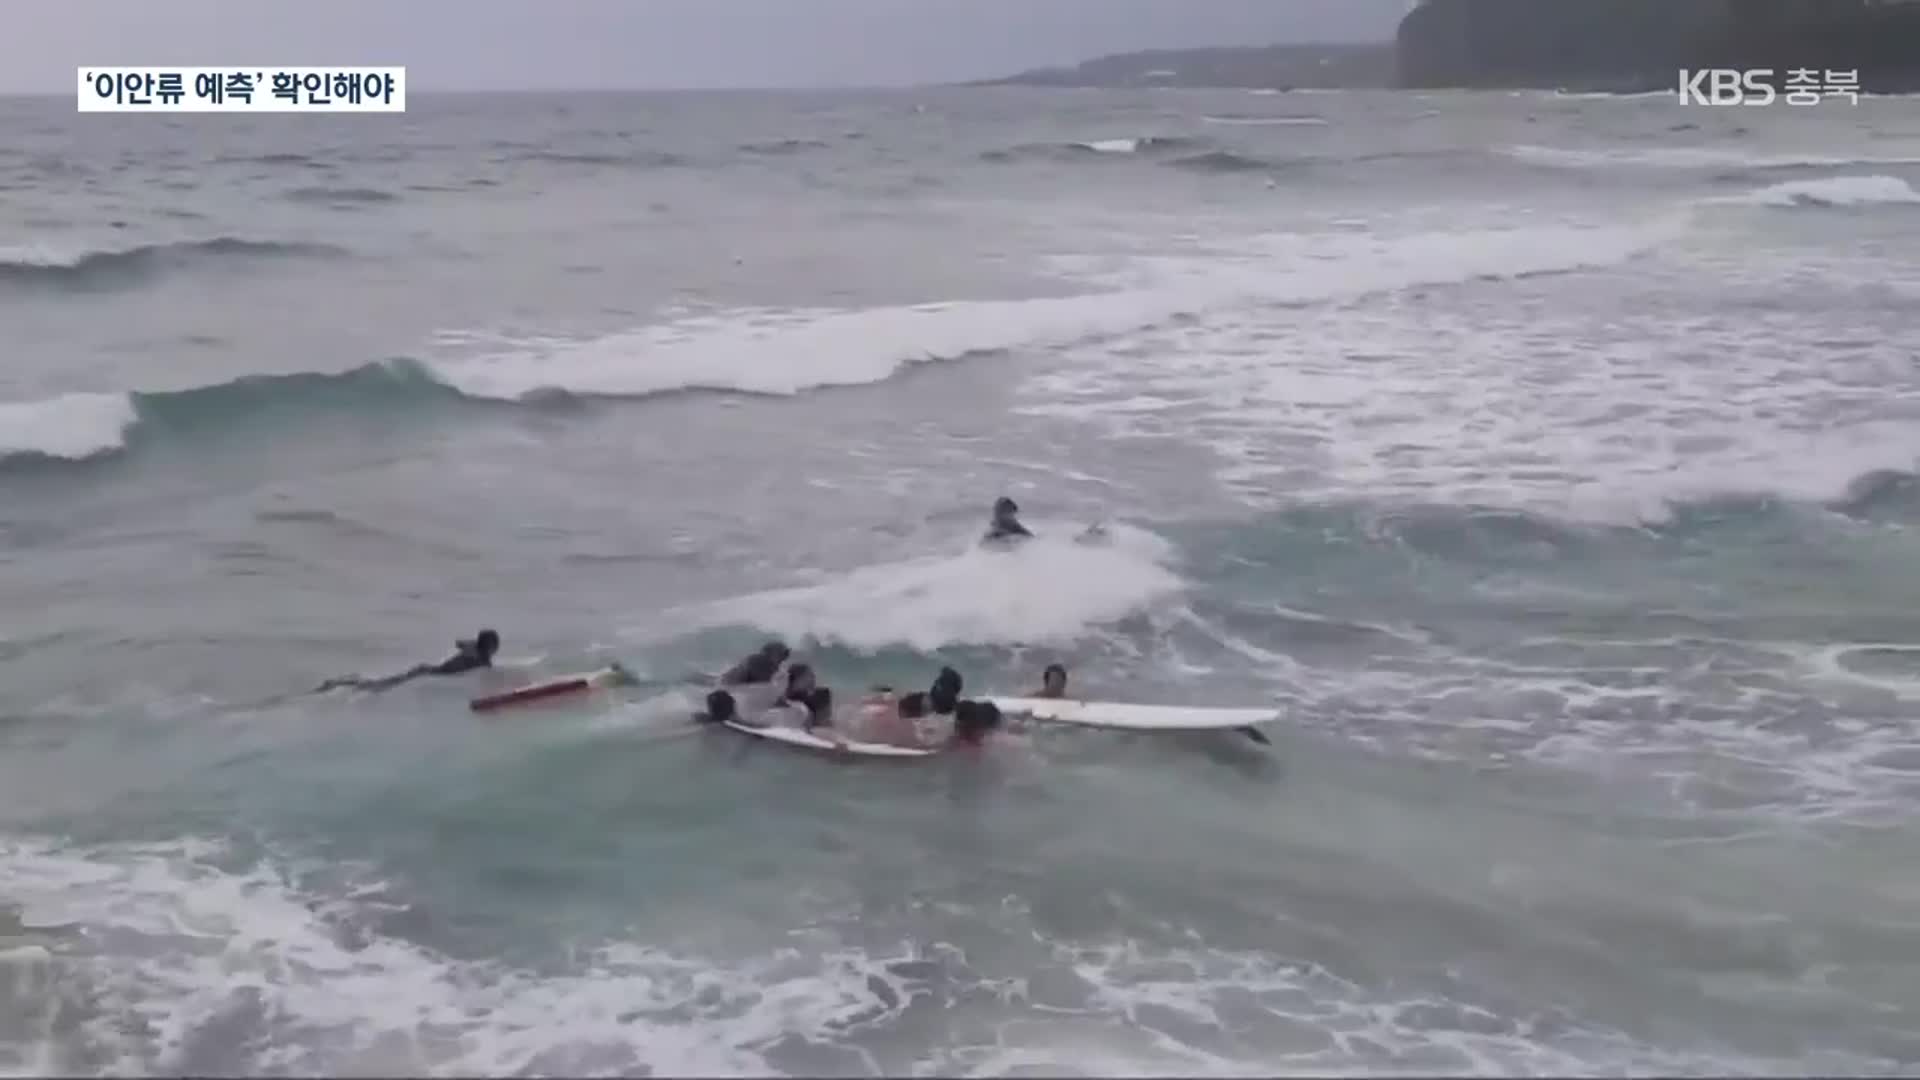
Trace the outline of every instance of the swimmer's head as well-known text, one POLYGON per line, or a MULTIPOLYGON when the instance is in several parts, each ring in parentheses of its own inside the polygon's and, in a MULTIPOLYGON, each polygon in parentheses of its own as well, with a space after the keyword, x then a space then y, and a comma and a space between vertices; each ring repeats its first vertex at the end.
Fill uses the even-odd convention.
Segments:
POLYGON ((958 742, 969 745, 979 745, 987 735, 1001 726, 1003 718, 997 706, 990 702, 962 701, 955 710, 954 739, 958 742))
POLYGON ((952 714, 958 702, 963 686, 962 678, 952 667, 942 667, 928 693, 928 703, 934 713, 940 715, 952 714))
POLYGON ((809 723, 816 724, 829 725, 831 721, 833 702, 831 689, 826 687, 816 687, 809 692, 805 699, 809 714, 809 723))
POLYGON ((490 660, 498 651, 500 643, 499 635, 494 629, 483 628, 470 640, 455 643, 463 651, 469 651, 482 658, 490 660))

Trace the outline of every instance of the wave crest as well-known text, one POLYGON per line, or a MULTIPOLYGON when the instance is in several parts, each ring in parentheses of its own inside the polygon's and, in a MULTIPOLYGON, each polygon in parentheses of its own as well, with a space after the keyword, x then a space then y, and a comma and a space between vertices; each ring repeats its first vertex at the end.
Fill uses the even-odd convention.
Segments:
POLYGON ((999 163, 1009 163, 1033 160, 1085 160, 1100 157, 1171 154, 1203 149, 1207 146, 1205 140, 1176 136, 1141 136, 1082 141, 1034 143, 985 152, 980 155, 983 160, 999 163))
POLYGON ((1886 175, 1833 177, 1776 184, 1735 200, 1747 204, 1777 207, 1842 207, 1920 205, 1920 192, 1905 180, 1886 175))
POLYGON ((76 290, 123 287, 139 283, 159 273, 247 261, 347 256, 346 250, 331 245, 281 241, 263 241, 223 236, 202 240, 165 242, 118 249, 92 249, 69 253, 37 248, 0 250, 0 287, 76 290))
POLYGON ((594 338, 462 338, 462 355, 369 364, 346 372, 251 376, 192 389, 162 393, 105 394, 14 403, 0 409, 0 463, 28 459, 89 460, 126 448, 129 439, 210 429, 266 416, 319 415, 333 409, 417 409, 438 401, 504 402, 532 408, 589 397, 630 398, 700 391, 786 396, 819 389, 875 384, 912 365, 990 354, 1066 348, 1225 309, 1322 303, 1409 288, 1570 270, 1625 261, 1660 241, 1649 230, 1536 229, 1386 238, 1351 233, 1252 238, 1240 252, 1207 258, 1133 259, 1122 273, 1080 271, 1098 291, 1071 296, 838 310, 731 310, 594 338))
POLYGON ((1274 163, 1259 158, 1227 151, 1212 151, 1206 153, 1180 157, 1167 162, 1167 166, 1195 172, 1225 174, 1270 171, 1277 167, 1274 163))
POLYGON ((346 372, 255 375, 189 389, 160 392, 73 393, 39 400, 0 404, 0 466, 23 467, 36 464, 88 462, 119 454, 141 438, 169 434, 180 435, 283 414, 290 410, 314 414, 331 409, 414 408, 427 398, 456 396, 418 364, 409 360, 367 364, 346 372))

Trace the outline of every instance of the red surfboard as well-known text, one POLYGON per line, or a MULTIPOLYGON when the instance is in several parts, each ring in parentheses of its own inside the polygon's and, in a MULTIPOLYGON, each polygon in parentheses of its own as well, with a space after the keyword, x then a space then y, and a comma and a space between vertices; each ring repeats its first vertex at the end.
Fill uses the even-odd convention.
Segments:
POLYGON ((475 712, 485 712, 585 692, 618 684, 625 677, 618 668, 610 667, 596 671, 565 676, 474 699, 470 703, 470 709, 475 712))

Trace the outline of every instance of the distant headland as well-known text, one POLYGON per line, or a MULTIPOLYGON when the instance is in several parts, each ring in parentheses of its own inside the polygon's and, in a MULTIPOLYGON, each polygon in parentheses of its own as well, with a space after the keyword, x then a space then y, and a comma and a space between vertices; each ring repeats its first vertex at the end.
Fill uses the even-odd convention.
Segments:
POLYGON ((1066 87, 1155 87, 1277 89, 1310 88, 1378 88, 1396 85, 1396 49, 1390 42, 1355 45, 1284 45, 1155 50, 1105 56, 1071 67, 1038 69, 969 85, 1012 85, 1066 87))
POLYGON ((1521 88, 1570 86, 1627 91, 1674 90, 1679 68, 1773 68, 1782 79, 1789 70, 1856 71, 1863 90, 1896 93, 1920 91, 1920 4, 1910 0, 1532 0, 1425 0, 1402 20, 1396 42, 1400 85, 1421 88, 1521 88))
POLYGON ((1772 68, 1781 75, 1798 68, 1858 72, 1861 90, 1888 93, 1920 92, 1920 0, 1424 0, 1404 18, 1392 43, 1247 46, 1147 51, 1100 57, 1072 67, 1039 69, 969 85, 1309 89, 1421 88, 1548 89, 1631 92, 1673 89, 1681 68, 1772 68))

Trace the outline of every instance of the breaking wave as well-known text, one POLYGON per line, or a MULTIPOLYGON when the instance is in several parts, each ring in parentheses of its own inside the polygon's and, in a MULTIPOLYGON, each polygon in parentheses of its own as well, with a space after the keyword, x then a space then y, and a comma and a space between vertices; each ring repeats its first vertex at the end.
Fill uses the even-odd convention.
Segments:
POLYGON ((119 249, 88 249, 70 252, 41 248, 0 249, 0 289, 42 288, 79 291, 134 286, 162 273, 270 260, 341 257, 349 253, 333 245, 279 241, 263 241, 224 236, 210 239, 149 244, 119 249))

